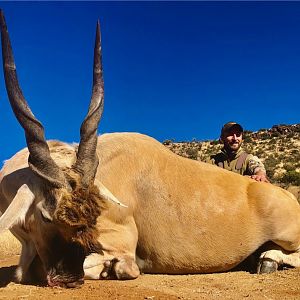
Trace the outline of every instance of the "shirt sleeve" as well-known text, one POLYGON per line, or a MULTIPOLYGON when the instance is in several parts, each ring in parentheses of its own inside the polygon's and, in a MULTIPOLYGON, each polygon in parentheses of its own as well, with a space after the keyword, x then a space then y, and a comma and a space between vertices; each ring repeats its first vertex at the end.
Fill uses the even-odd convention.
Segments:
POLYGON ((258 171, 260 170, 266 173, 266 170, 263 164, 259 158, 258 157, 251 154, 250 153, 247 166, 248 172, 252 175, 253 175, 258 171))

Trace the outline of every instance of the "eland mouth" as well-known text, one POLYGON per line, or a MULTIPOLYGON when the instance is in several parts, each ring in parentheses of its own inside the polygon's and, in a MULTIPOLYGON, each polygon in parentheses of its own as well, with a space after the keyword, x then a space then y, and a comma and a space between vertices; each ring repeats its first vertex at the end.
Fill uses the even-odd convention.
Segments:
POLYGON ((75 281, 63 281, 60 276, 52 276, 48 274, 47 277, 47 282, 49 287, 53 287, 70 288, 78 288, 84 283, 84 279, 83 277, 75 281))

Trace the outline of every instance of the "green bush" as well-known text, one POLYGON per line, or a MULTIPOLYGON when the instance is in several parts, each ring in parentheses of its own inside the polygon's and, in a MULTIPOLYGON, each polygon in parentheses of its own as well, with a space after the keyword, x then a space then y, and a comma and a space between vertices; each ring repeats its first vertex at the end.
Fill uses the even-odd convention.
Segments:
POLYGON ((282 135, 278 132, 272 132, 271 135, 273 137, 279 137, 282 135))
POLYGON ((175 140, 169 139, 163 141, 163 145, 169 145, 175 142, 173 141, 175 140))
POLYGON ((270 135, 267 133, 262 133, 260 137, 262 141, 263 140, 270 139, 270 135))
POLYGON ((188 148, 186 151, 187 157, 192 159, 197 160, 198 152, 198 150, 193 148, 188 148))
POLYGON ((296 185, 296 186, 300 186, 300 173, 293 170, 292 171, 288 171, 282 176, 280 180, 282 183, 296 185))
POLYGON ((269 169, 271 168, 267 169, 266 168, 266 173, 268 178, 270 179, 271 183, 274 183, 274 177, 273 179, 275 172, 275 168, 269 169))
POLYGON ((273 145, 277 143, 276 139, 272 137, 269 141, 268 144, 269 145, 273 145))
POLYGON ((257 149, 253 154, 259 157, 265 152, 261 149, 257 149))
POLYGON ((285 163, 287 164, 284 164, 283 168, 287 171, 295 171, 296 168, 295 165, 294 165, 290 163, 285 163))
POLYGON ((220 143, 219 140, 214 140, 210 142, 210 145, 218 145, 220 143))
POLYGON ((264 163, 265 167, 267 170, 271 170, 273 169, 277 166, 278 162, 276 158, 273 156, 271 155, 265 159, 264 163))
POLYGON ((252 138, 248 135, 246 135, 243 137, 244 143, 251 143, 252 142, 252 138))

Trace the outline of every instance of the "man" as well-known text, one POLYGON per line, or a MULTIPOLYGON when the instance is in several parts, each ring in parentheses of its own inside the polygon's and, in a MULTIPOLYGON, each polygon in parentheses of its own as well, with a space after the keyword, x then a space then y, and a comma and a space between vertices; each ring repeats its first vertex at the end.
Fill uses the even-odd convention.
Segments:
POLYGON ((207 163, 215 164, 225 169, 238 173, 242 175, 247 175, 256 180, 256 181, 269 182, 267 177, 265 168, 262 162, 255 156, 251 154, 246 153, 241 147, 243 140, 243 128, 240 124, 233 122, 229 122, 224 124, 221 131, 220 140, 224 146, 220 152, 216 154, 211 156, 207 163))

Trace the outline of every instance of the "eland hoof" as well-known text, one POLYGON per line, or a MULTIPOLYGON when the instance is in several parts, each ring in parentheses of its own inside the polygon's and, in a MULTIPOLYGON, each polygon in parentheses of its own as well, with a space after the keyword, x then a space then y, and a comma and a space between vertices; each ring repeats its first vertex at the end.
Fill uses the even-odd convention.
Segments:
POLYGON ((278 270, 278 263, 275 261, 271 259, 267 258, 260 260, 258 265, 257 272, 259 274, 266 274, 274 272, 278 270))

